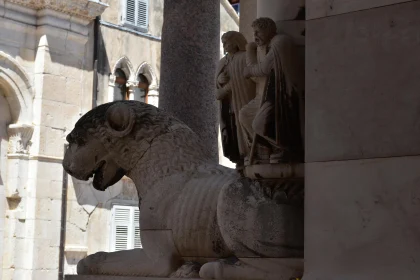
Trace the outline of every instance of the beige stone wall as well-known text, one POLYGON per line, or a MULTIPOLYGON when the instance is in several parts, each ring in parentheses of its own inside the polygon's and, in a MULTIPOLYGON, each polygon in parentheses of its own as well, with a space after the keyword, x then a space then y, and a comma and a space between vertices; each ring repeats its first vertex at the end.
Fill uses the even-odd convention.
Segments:
POLYGON ((71 178, 69 182, 67 206, 66 240, 65 269, 66 274, 76 274, 76 266, 78 261, 87 255, 100 251, 110 251, 111 221, 111 212, 113 204, 134 206, 138 205, 138 199, 136 190, 132 181, 128 178, 124 177, 121 181, 109 188, 104 192, 98 191, 93 188, 91 181, 86 182, 71 178))
MULTIPOLYGON (((149 13, 148 15, 149 19, 149 23, 148 34, 159 37, 161 36, 161 33, 163 21, 163 10, 164 0, 149 0, 149 13)), ((121 0, 104 0, 103 2, 108 3, 109 7, 103 14, 101 18, 104 21, 119 25, 121 24, 122 9, 123 9, 121 0)))
POLYGON ((90 17, 79 14, 80 10, 71 1, 57 7, 53 2, 48 10, 44 10, 41 3, 31 3, 24 7, 0 0, 0 96, 2 104, 9 108, 11 115, 9 120, 1 116, 2 133, 1 154, 1 183, 4 187, 0 196, 0 207, 4 207, 4 212, 0 209, 0 221, 4 218, 4 234, 1 238, 0 252, 2 259, 0 279, 29 279, 57 279, 59 263, 63 172, 61 162, 64 150, 65 136, 80 116, 92 107, 92 56, 93 44, 91 19, 104 8, 100 3, 91 3, 83 8, 88 10, 90 17))

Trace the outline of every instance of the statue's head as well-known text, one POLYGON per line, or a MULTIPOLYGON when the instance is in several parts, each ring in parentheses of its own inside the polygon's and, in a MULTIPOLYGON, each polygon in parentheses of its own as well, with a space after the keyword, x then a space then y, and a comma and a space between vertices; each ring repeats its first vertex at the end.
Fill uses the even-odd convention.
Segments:
POLYGON ((235 31, 228 31, 222 35, 221 40, 223 45, 224 51, 230 54, 234 54, 238 51, 245 51, 246 49, 247 40, 245 38, 242 33, 235 31))
POLYGON ((254 37, 255 43, 259 46, 261 46, 268 45, 273 37, 277 34, 277 29, 276 24, 272 19, 268 18, 261 17, 253 21, 252 26, 252 27, 254 31, 254 37))
POLYGON ((63 162, 64 169, 71 175, 80 180, 87 180, 93 176, 93 185, 95 189, 104 190, 118 181, 133 168, 149 148, 152 140, 158 136, 167 132, 174 123, 181 123, 153 106, 135 101, 118 101, 101 105, 88 112, 76 123, 75 127, 67 137, 69 144, 63 162))

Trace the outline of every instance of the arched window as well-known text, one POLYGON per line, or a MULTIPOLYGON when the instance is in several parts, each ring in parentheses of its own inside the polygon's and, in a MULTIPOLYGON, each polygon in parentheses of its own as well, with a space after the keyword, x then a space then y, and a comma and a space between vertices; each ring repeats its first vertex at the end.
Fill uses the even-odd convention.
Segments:
POLYGON ((134 88, 135 93, 141 98, 139 99, 135 99, 153 105, 157 107, 158 105, 158 83, 157 78, 153 71, 151 66, 148 63, 144 62, 138 67, 138 69, 136 72, 136 84, 134 88))
POLYGON ((115 79, 114 96, 113 100, 127 100, 128 98, 126 82, 127 84, 127 78, 123 70, 119 68, 115 70, 115 79))

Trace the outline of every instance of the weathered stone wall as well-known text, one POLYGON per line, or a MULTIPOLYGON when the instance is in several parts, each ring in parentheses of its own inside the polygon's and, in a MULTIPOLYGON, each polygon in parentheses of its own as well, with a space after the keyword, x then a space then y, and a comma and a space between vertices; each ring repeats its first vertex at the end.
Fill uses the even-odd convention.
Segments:
MULTIPOLYGON (((1 176, 4 192, 0 198, 5 205, 5 213, 0 218, 5 218, 4 229, 4 239, 1 239, 3 260, 2 267, 2 279, 57 279, 59 263, 63 171, 61 165, 67 131, 72 127, 81 114, 90 109, 92 101, 92 52, 93 48, 91 20, 104 9, 103 4, 77 0, 56 7, 54 2, 47 9, 43 9, 42 3, 32 2, 23 7, 19 1, 0 1, 0 95, 7 100, 6 105, 10 108, 11 120, 2 119, 8 135, 7 168, 1 167, 1 176)), ((2 147, 1 157, 6 156, 2 147)))

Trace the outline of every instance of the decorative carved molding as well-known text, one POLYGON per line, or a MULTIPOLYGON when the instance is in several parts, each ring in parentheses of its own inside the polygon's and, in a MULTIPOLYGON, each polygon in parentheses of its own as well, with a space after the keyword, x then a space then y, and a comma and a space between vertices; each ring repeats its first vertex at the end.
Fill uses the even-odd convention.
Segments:
POLYGON ((8 154, 29 154, 29 150, 32 143, 30 140, 32 137, 34 126, 26 124, 13 124, 9 126, 8 131, 9 137, 9 141, 8 154))
POLYGON ((108 5, 104 3, 97 0, 58 0, 7 0, 7 2, 13 3, 19 5, 32 9, 37 10, 49 9, 76 17, 91 21, 96 17, 102 14, 108 5))
POLYGON ((138 81, 128 80, 126 84, 126 86, 130 88, 130 89, 135 88, 139 87, 138 86, 138 81))

